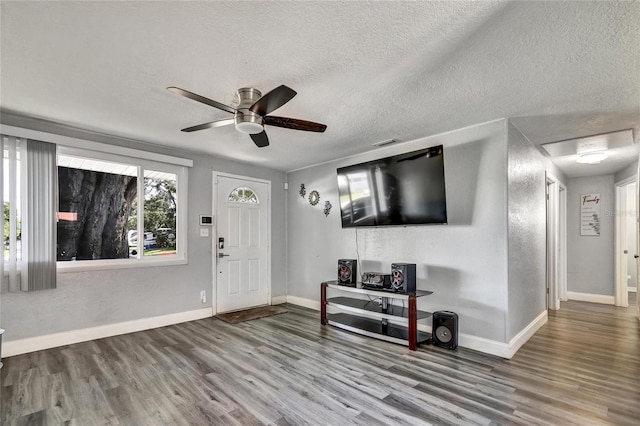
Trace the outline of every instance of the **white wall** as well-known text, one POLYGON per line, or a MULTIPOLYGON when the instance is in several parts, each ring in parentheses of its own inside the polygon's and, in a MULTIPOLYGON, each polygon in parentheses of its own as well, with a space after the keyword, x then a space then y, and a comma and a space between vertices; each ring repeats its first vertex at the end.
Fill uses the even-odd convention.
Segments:
POLYGON ((285 192, 283 188, 285 173, 217 158, 203 154, 172 150, 101 135, 89 134, 49 123, 41 123, 33 120, 3 116, 3 124, 13 125, 97 141, 192 159, 195 165, 189 169, 188 233, 188 265, 86 272, 58 273, 58 289, 35 292, 2 294, 0 324, 6 331, 4 338, 5 343, 15 340, 189 311, 212 307, 212 269, 211 238, 199 238, 198 214, 212 214, 212 170, 272 180, 272 210, 271 215, 272 237, 272 297, 286 296, 286 227, 285 192), (207 304, 201 304, 199 296, 201 289, 207 292, 207 304))
POLYGON ((545 311, 546 285, 546 235, 545 162, 539 150, 532 145, 516 127, 509 123, 508 132, 508 258, 508 279, 509 285, 508 292, 508 338, 511 339, 536 318, 545 311))
POLYGON ((321 281, 337 279, 337 259, 360 257, 363 271, 389 271, 391 262, 409 262, 417 264, 418 288, 435 291, 433 295, 419 300, 419 309, 433 311, 445 309, 457 312, 460 318, 460 333, 502 342, 507 341, 507 244, 506 183, 507 177, 506 120, 480 125, 381 149, 362 155, 289 173, 288 210, 288 295, 318 302, 321 281), (346 229, 341 228, 335 168, 439 144, 444 144, 445 172, 449 225, 440 225, 346 229), (321 203, 314 207, 298 194, 300 184, 305 184, 307 191, 319 190, 321 203), (326 218, 322 211, 326 199, 335 207, 326 218))
POLYGON ((615 292, 615 179, 613 174, 597 176, 574 178, 568 180, 567 189, 567 245, 568 291, 582 293, 613 296, 615 292), (601 236, 580 236, 580 195, 599 192, 601 199, 600 204, 601 236))

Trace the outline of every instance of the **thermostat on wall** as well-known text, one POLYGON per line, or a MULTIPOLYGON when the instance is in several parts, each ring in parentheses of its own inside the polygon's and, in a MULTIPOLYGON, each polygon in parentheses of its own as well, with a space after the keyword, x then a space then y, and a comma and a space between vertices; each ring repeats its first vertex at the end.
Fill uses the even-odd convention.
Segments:
POLYGON ((210 227, 213 223, 213 219, 212 216, 202 215, 199 216, 199 221, 200 225, 210 225, 210 227))

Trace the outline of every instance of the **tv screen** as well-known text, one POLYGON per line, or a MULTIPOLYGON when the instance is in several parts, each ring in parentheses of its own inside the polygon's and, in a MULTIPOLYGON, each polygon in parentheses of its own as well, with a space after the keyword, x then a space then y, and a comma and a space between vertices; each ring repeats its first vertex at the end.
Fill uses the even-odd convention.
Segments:
POLYGON ((429 224, 440 224, 447 223, 444 171, 443 146, 442 145, 336 169, 341 211, 342 227, 429 224))

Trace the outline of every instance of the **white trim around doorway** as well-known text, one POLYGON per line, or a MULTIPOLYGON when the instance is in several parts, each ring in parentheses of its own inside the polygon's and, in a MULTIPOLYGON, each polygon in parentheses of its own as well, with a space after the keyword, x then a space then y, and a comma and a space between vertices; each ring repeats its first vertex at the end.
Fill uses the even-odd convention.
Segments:
POLYGON ((560 308, 560 301, 566 301, 568 298, 567 283, 567 236, 566 227, 567 219, 566 215, 567 207, 567 188, 559 179, 552 175, 547 173, 546 176, 546 192, 549 199, 547 205, 547 257, 546 261, 547 277, 547 286, 549 293, 547 297, 547 305, 548 309, 556 310, 560 308))
POLYGON ((622 307, 628 307, 628 293, 629 289, 627 275, 628 277, 627 269, 628 265, 623 242, 627 240, 623 237, 627 234, 627 226, 626 215, 620 213, 628 211, 627 200, 627 186, 636 182, 636 177, 630 177, 615 183, 615 203, 616 207, 615 224, 615 305, 622 307))

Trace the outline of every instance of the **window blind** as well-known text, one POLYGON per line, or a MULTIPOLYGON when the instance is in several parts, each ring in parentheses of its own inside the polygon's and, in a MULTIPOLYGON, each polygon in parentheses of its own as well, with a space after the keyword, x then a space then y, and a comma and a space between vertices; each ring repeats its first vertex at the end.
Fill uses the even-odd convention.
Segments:
POLYGON ((17 138, 3 135, 0 140, 3 155, 0 176, 0 194, 3 201, 3 226, 2 231, 3 253, 0 271, 0 289, 11 292, 50 289, 56 287, 56 262, 55 243, 56 228, 55 215, 57 202, 55 190, 57 186, 56 148, 54 144, 17 138))
POLYGON ((23 199, 24 213, 24 222, 22 226, 23 265, 21 277, 22 291, 32 291, 56 288, 56 222, 57 198, 57 172, 56 145, 42 141, 27 140, 26 159, 26 188, 23 199))

